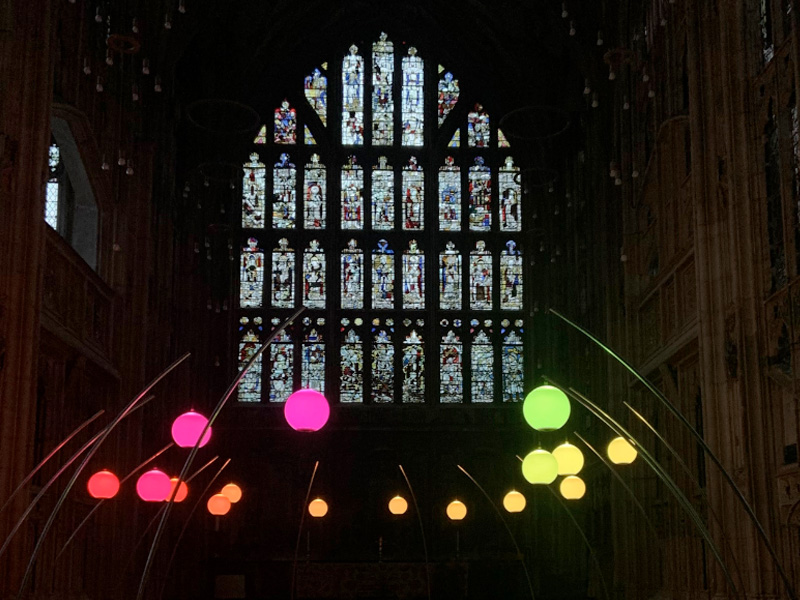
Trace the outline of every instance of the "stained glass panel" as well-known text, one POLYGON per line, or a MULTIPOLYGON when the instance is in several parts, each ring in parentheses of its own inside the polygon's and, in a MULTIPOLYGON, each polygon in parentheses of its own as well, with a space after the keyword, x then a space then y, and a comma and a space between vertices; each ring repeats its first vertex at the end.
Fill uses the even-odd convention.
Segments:
POLYGON ((45 220, 48 225, 54 229, 58 228, 59 188, 58 172, 61 161, 60 156, 60 149, 56 144, 52 144, 49 148, 48 156, 49 172, 49 178, 46 185, 45 208, 45 220))
POLYGON ((403 253, 403 309, 419 310, 424 309, 425 301, 425 256, 418 247, 416 240, 409 241, 409 249, 403 253))
POLYGON ((312 240, 308 248, 304 251, 303 262, 303 305, 309 308, 323 309, 326 305, 326 257, 317 240, 312 240))
POLYGON ((510 144, 507 139, 502 130, 498 129, 498 148, 506 148, 510 147, 510 144))
POLYGON ((470 308, 477 310, 492 310, 492 254, 486 250, 485 242, 481 240, 476 243, 476 249, 470 253, 470 308))
POLYGON ((523 306, 523 263, 521 252, 517 249, 515 241, 508 241, 506 244, 507 249, 501 252, 500 263, 501 289, 500 306, 502 310, 522 310, 523 306))
POLYGON ((276 108, 274 112, 274 144, 296 144, 297 140, 297 125, 296 110, 290 106, 288 100, 284 100, 279 108, 276 108))
POLYGON ((280 157, 279 162, 274 165, 273 174, 273 213, 272 224, 275 229, 291 229, 295 228, 296 212, 296 166, 289 161, 289 155, 284 153, 280 157))
POLYGON ((305 165, 304 195, 304 225, 306 229, 322 229, 326 227, 327 182, 325 166, 319 162, 318 154, 312 154, 310 163, 305 165))
POLYGON ((471 350, 471 364, 472 392, 471 401, 474 403, 489 403, 493 402, 494 390, 493 381, 494 353, 490 339, 484 331, 479 331, 473 338, 471 350))
POLYGON ((240 263, 240 308, 261 308, 263 303, 264 254, 258 247, 258 240, 255 238, 249 238, 247 247, 242 249, 240 263))
POLYGON ((348 244, 348 248, 342 252, 341 259, 341 307, 344 309, 363 309, 363 251, 358 248, 356 240, 351 239, 348 244))
POLYGON ((386 34, 382 33, 379 41, 373 44, 373 63, 372 126, 373 130, 372 137, 372 145, 381 146, 392 145, 394 140, 393 131, 394 106, 393 89, 394 61, 393 43, 389 41, 386 34))
POLYGON ((402 176, 403 178, 403 230, 422 230, 424 226, 424 172, 418 164, 417 159, 412 156, 409 161, 408 166, 404 167, 402 176))
POLYGON ((417 54, 416 48, 410 47, 408 51, 408 56, 403 58, 402 64, 403 74, 402 104, 403 146, 422 146, 424 142, 424 64, 422 60, 417 54))
POLYGON ((318 145, 311 131, 307 125, 304 125, 304 141, 305 145, 318 145))
POLYGON ((403 343, 402 369, 403 373, 403 403, 424 403, 425 381, 425 361, 423 341, 416 331, 412 330, 406 338, 403 343))
POLYGON ((454 331, 450 330, 442 339, 440 351, 440 403, 459 403, 463 401, 463 383, 462 360, 463 345, 454 331))
POLYGON ((270 379, 269 402, 285 402, 293 390, 293 368, 294 360, 293 353, 294 345, 287 331, 282 331, 273 341, 270 346, 270 356, 269 375, 270 379))
POLYGON ((316 328, 312 328, 306 335, 302 344, 301 365, 301 389, 312 389, 324 393, 325 389, 325 346, 322 334, 318 332, 316 328))
POLYGON ((522 227, 521 212, 521 198, 520 169, 515 165, 512 157, 508 156, 499 171, 498 180, 501 195, 500 202, 500 230, 514 232, 521 231, 522 227))
POLYGON ((448 156, 445 160, 445 165, 439 169, 439 227, 441 231, 460 231, 461 227, 461 175, 460 168, 456 166, 453 157, 448 156))
POLYGON ((438 123, 440 127, 444 122, 446 118, 458 102, 460 92, 458 80, 454 78, 453 73, 446 72, 443 77, 439 80, 438 87, 438 123))
POLYGON ((448 143, 448 147, 455 148, 460 147, 461 133, 461 129, 456 129, 452 137, 450 142, 448 143))
POLYGON ((344 338, 344 342, 340 347, 341 369, 340 402, 345 403, 363 403, 363 344, 359 335, 353 329, 349 329, 344 338))
POLYGON ((394 309, 394 281, 395 277, 394 260, 394 252, 388 246, 388 242, 382 239, 378 243, 378 248, 372 252, 372 308, 377 309, 394 309))
POLYGON ((346 165, 342 168, 341 187, 341 228, 344 230, 358 230, 363 229, 363 201, 364 179, 363 169, 356 162, 356 158, 351 155, 346 165))
POLYGON ((327 115, 327 79, 319 69, 314 69, 311 74, 305 78, 304 85, 304 92, 307 100, 319 117, 323 125, 326 125, 327 115))
POLYGON ((363 59, 358 53, 358 47, 354 45, 350 47, 350 53, 343 59, 342 68, 342 94, 343 98, 342 121, 342 145, 362 145, 364 141, 364 107, 363 103, 364 93, 364 68, 363 59))
POLYGON ((285 237, 279 240, 279 247, 273 250, 272 255, 272 283, 271 287, 272 293, 272 306, 278 308, 293 308, 295 305, 295 288, 294 283, 295 261, 295 255, 293 250, 288 247, 288 241, 285 237))
POLYGON ((394 173, 391 167, 387 163, 386 157, 380 157, 377 165, 373 167, 372 182, 372 230, 386 231, 394 229, 394 213, 395 209, 394 204, 394 173))
MULTIPOLYGON (((261 345, 260 335, 262 319, 256 316, 251 327, 249 318, 244 317, 240 320, 241 326, 240 331, 246 330, 242 335, 239 346, 238 368, 240 372, 258 350, 261 345)), ((262 356, 258 357, 240 382, 238 388, 238 401, 243 402, 261 402, 262 372, 262 356)))
POLYGON ((476 157, 474 166, 469 168, 469 228, 473 231, 490 231, 491 227, 491 171, 482 157, 476 157))
POLYGON ((391 403, 394 399, 394 346, 390 335, 384 329, 380 329, 375 336, 372 351, 372 403, 391 403))
POLYGON ((476 104, 473 111, 468 114, 468 147, 488 147, 490 142, 490 120, 489 116, 480 104, 476 104))
POLYGON ((254 140, 254 144, 266 144, 267 136, 267 130, 266 125, 263 125, 259 131, 259 132, 254 140))
POLYGON ((503 390, 503 402, 519 402, 523 400, 524 377, 523 358, 523 346, 521 337, 516 332, 512 331, 503 339, 502 354, 503 390))
POLYGON ((259 161, 258 153, 251 153, 250 162, 243 164, 244 175, 243 179, 242 212, 242 228, 264 228, 265 211, 266 169, 265 165, 259 161))
POLYGON ((461 310, 462 302, 462 259, 461 254, 457 251, 454 243, 450 240, 446 245, 446 250, 440 254, 440 261, 439 270, 440 274, 439 291, 440 308, 443 310, 461 310))

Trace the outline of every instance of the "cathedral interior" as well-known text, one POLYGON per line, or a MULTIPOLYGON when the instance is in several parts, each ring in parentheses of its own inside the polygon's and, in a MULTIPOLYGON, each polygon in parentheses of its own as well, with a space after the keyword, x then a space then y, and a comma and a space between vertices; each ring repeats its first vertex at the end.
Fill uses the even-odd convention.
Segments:
POLYGON ((401 599, 791 599, 800 598, 800 350, 800 61, 800 8, 791 0, 375 0, 274 2, 210 0, 6 0, 0 3, 0 600, 401 599), (548 384, 571 408, 558 427, 532 427, 525 398, 548 384), (318 432, 286 422, 294 391, 322 392, 330 416, 318 432), (200 447, 172 442, 174 419, 192 410, 212 419, 210 442, 200 447), (189 494, 173 482, 168 495, 143 499, 144 475, 185 480, 189 494), (549 453, 567 443, 581 450, 584 466, 571 471, 549 453), (109 469, 120 487, 104 498, 89 483, 109 469), (559 466, 546 481, 533 481, 528 459, 559 466), (638 451, 626 461, 606 454, 612 439, 638 451), (237 502, 223 494, 230 483, 242 492, 237 502))

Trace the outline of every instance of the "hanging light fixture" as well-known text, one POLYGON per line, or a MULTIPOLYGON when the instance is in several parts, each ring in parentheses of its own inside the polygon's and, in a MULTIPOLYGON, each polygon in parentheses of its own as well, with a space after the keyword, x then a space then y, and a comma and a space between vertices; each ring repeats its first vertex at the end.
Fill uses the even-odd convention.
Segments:
POLYGON ((108 470, 101 470, 91 476, 87 483, 87 488, 89 493, 93 498, 100 499, 109 499, 115 497, 120 488, 120 484, 119 480, 115 474, 108 470))
POLYGON ((503 500, 503 507, 510 513, 519 513, 523 511, 526 505, 526 499, 524 495, 519 492, 512 490, 506 494, 503 500))
POLYGON ((523 414, 526 421, 531 427, 538 431, 554 431, 562 428, 569 418, 571 410, 570 402, 566 395, 559 389, 549 385, 542 385, 532 390, 526 397, 523 404, 523 414))
MULTIPOLYGON (((173 439, 178 446, 184 448, 190 448, 194 447, 203 430, 208 422, 207 418, 196 412, 192 410, 177 417, 173 423, 171 431, 173 439)), ((200 442, 199 447, 205 446, 211 438, 211 428, 209 427, 200 442)))
POLYGON ((317 518, 321 518, 325 516, 328 512, 328 505, 326 501, 320 498, 316 498, 308 504, 308 511, 311 516, 317 518))
POLYGON ((289 425, 297 431, 314 432, 322 428, 327 422, 330 415, 330 407, 326 398, 320 392, 310 389, 301 389, 290 395, 284 406, 284 414, 289 425))
MULTIPOLYGON (((186 499, 188 495, 188 486, 185 481, 181 481, 178 490, 177 494, 175 495, 174 502, 179 503, 186 499)), ((178 483, 178 477, 170 478, 171 485, 169 494, 164 500, 169 500, 174 492, 176 484, 178 483)))
POLYGON ((388 507, 391 514, 396 515, 402 515, 406 513, 408 509, 408 502, 402 496, 398 495, 389 501, 388 507))
POLYGON ((553 450, 552 454, 556 458, 558 465, 558 475, 576 475, 581 471, 584 465, 584 457, 580 449, 570 443, 566 442, 553 450))
POLYGON ((586 490, 586 486, 583 480, 576 476, 567 476, 562 481, 559 487, 561 495, 568 500, 577 500, 582 498, 585 494, 586 490))
POLYGON ((225 516, 230 510, 232 505, 228 497, 222 494, 214 494, 207 502, 207 508, 210 514, 217 516, 225 516))
POLYGON ((556 478, 558 474, 558 463, 555 457, 551 453, 541 449, 537 449, 527 455, 523 461, 522 468, 523 475, 528 482, 532 484, 542 484, 547 485, 553 482, 556 478))
POLYGON ((136 487, 137 493, 142 500, 149 502, 160 502, 168 498, 172 487, 172 483, 169 477, 163 472, 157 469, 153 469, 146 472, 139 477, 136 487))
POLYGON ((242 497, 242 490, 237 484, 233 483, 229 483, 222 488, 221 493, 227 497, 228 497, 232 504, 238 503, 242 497))
POLYGON ((619 465, 627 465, 632 463, 638 455, 637 450, 631 445, 629 441, 622 437, 615 437, 609 444, 607 448, 607 454, 612 463, 619 465))
POLYGON ((464 519, 467 513, 467 509, 466 505, 462 502, 458 500, 454 500, 449 503, 446 509, 446 513, 449 519, 453 521, 460 521, 464 519))

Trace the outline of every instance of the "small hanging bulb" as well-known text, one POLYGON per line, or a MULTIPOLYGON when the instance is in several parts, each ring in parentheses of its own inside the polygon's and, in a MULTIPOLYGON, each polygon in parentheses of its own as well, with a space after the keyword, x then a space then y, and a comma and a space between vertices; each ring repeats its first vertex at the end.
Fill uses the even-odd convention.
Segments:
POLYGON ((106 171, 110 170, 110 166, 106 159, 106 156, 104 152, 102 156, 101 170, 106 171))
POLYGON ((105 63, 109 66, 113 66, 114 63, 113 56, 110 49, 107 49, 106 52, 105 63))
POLYGON ((558 216, 560 213, 560 209, 558 205, 557 204, 554 208, 554 216, 558 216))
POLYGON ((625 253, 624 249, 621 249, 620 252, 620 261, 624 263, 627 262, 628 258, 627 254, 625 253))
POLYGON ((76 0, 69 0, 70 5, 71 4, 75 4, 76 2, 76 0))
POLYGON ((597 92, 592 93, 592 100, 591 104, 592 108, 597 108, 599 105, 599 96, 597 92))
POLYGON ((164 28, 168 30, 172 29, 171 15, 168 12, 165 16, 164 24, 164 28))
POLYGON ((618 174, 618 170, 615 162, 612 161, 610 164, 609 173, 610 177, 616 177, 618 174))
POLYGON ((570 25, 569 34, 572 38, 573 37, 576 35, 576 30, 574 21, 570 21, 570 25))
POLYGON ((220 362, 219 355, 216 355, 215 358, 214 365, 215 367, 219 367, 220 366, 220 362))
POLYGON ((667 24, 667 19, 666 17, 662 17, 661 22, 660 20, 660 25, 661 27, 665 27, 667 24))
POLYGON ((211 246, 210 238, 207 236, 206 235, 204 242, 205 249, 206 248, 210 248, 211 246))
POLYGON ((557 246, 555 251, 555 255, 557 256, 561 256, 562 254, 562 252, 560 246, 557 246))
POLYGON ((139 29, 138 18, 133 16, 131 29, 132 33, 137 34, 139 33, 139 29))
POLYGON ((543 241, 540 244, 539 250, 540 252, 544 252, 545 250, 545 245, 543 241))
POLYGON ((224 205, 220 205, 220 213, 221 215, 225 215, 226 213, 224 205))
MULTIPOLYGON (((216 301, 215 306, 215 313, 219 314, 221 311, 220 303, 216 301)), ((209 255, 209 260, 211 260, 211 258, 209 255)))
POLYGON ((198 210, 202 210, 202 203, 198 200, 196 207, 198 210))
POLYGON ((536 211, 534 211, 532 215, 532 217, 534 220, 538 219, 538 212, 536 211))
POLYGON ((134 102, 138 102, 139 100, 139 92, 138 85, 134 83, 133 85, 132 83, 132 101, 134 102))
POLYGON ((210 185, 209 177, 207 176, 205 176, 203 184, 204 187, 208 188, 210 185))
POLYGON ((623 110, 627 110, 626 111, 630 109, 630 104, 627 96, 626 94, 623 98, 623 110))
POLYGON ((612 81, 616 79, 616 74, 612 66, 611 68, 610 66, 608 79, 612 81))
POLYGON ((207 302, 207 309, 210 310, 208 311, 213 310, 213 303, 211 299, 209 298, 207 302))
POLYGON ((206 257, 207 261, 211 261, 212 259, 212 253, 210 249, 208 251, 207 249, 206 257))
POLYGON ((118 153, 118 160, 117 162, 118 166, 124 166, 126 163, 126 161, 123 154, 121 150, 118 153))
POLYGON ((654 89, 652 88, 650 88, 648 92, 648 98, 655 98, 656 94, 654 89))
POLYGON ((556 258, 555 256, 551 256, 550 262, 553 264, 556 263, 556 258))
POLYGON ((620 177, 616 177, 614 182, 615 184, 615 186, 621 186, 622 184, 622 180, 620 177))
POLYGON ((134 174, 134 170, 132 164, 132 160, 128 158, 127 162, 127 166, 125 172, 126 175, 130 176, 134 174))
POLYGON ((195 254, 199 254, 200 252, 200 247, 198 242, 195 242, 194 245, 194 252, 195 254))
POLYGON ((229 183, 229 189, 234 190, 235 190, 236 185, 234 181, 232 179, 229 183))
POLYGON ((228 300, 224 298, 222 306, 222 310, 226 312, 228 311, 228 300))
POLYGON ((96 82, 96 91, 99 92, 103 92, 104 89, 103 84, 103 80, 101 76, 98 76, 96 82))
POLYGON ((566 2, 562 3, 562 10, 561 17, 565 19, 569 16, 567 9, 566 2))
POLYGON ((154 90, 157 94, 158 93, 162 92, 161 80, 160 76, 155 76, 154 90))
POLYGON ((590 86, 589 79, 585 79, 585 86, 583 90, 583 94, 588 96, 591 92, 591 88, 590 86))
POLYGON ((648 73, 647 72, 643 72, 642 77, 642 82, 646 83, 649 82, 650 78, 648 73))
POLYGON ((83 63, 83 71, 85 75, 90 75, 92 71, 90 60, 88 57, 85 57, 83 63))
POLYGON ((96 9, 95 20, 95 22, 100 23, 104 22, 103 21, 103 17, 101 13, 101 9, 99 5, 96 9))
POLYGON ((639 173, 638 169, 634 166, 632 171, 631 176, 634 180, 635 179, 639 177, 639 173))
POLYGON ((149 59, 145 58, 142 61, 142 72, 145 76, 150 74, 150 64, 149 59))
POLYGON ((187 13, 186 12, 185 0, 179 0, 178 9, 179 13, 183 14, 187 13))
POLYGON ((550 193, 554 193, 554 186, 552 182, 549 184, 548 191, 550 193))
POLYGON ((603 35, 601 30, 598 30, 596 46, 601 46, 604 44, 603 35))

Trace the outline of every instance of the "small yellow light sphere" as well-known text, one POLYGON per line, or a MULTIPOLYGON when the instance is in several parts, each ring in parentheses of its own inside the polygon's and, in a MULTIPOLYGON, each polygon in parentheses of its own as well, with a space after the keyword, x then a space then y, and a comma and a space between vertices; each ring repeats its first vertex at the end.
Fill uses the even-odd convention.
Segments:
POLYGON ((523 511, 526 505, 526 499, 524 495, 519 492, 512 490, 506 494, 503 500, 503 507, 510 513, 519 513, 523 511))
POLYGON ((388 506, 390 512, 394 515, 402 515, 406 513, 408 509, 408 503, 403 497, 398 495, 391 499, 388 506))
POLYGON ((567 476, 562 481, 559 488, 562 495, 565 499, 572 500, 577 500, 582 498, 585 494, 586 490, 586 486, 583 480, 576 476, 567 476))
POLYGON ((447 507, 446 511, 447 515, 451 520, 455 521, 459 521, 464 519, 467 513, 467 509, 465 505, 461 501, 457 500, 453 500, 447 507))
POLYGON ((580 449, 573 445, 567 442, 554 449, 552 453, 558 463, 558 475, 576 475, 581 471, 584 465, 584 457, 580 449))
POLYGON ((534 484, 542 484, 547 485, 553 482, 557 478, 558 472, 558 463, 552 454, 542 449, 537 449, 527 455, 523 461, 522 466, 523 475, 528 482, 534 484))
POLYGON ((328 506, 326 502, 321 498, 317 498, 310 502, 308 508, 309 513, 312 517, 321 518, 327 514, 328 510, 328 506))
POLYGON ((612 463, 619 465, 627 465, 632 463, 638 455, 638 453, 628 440, 622 437, 615 437, 609 444, 607 448, 607 454, 612 463))

